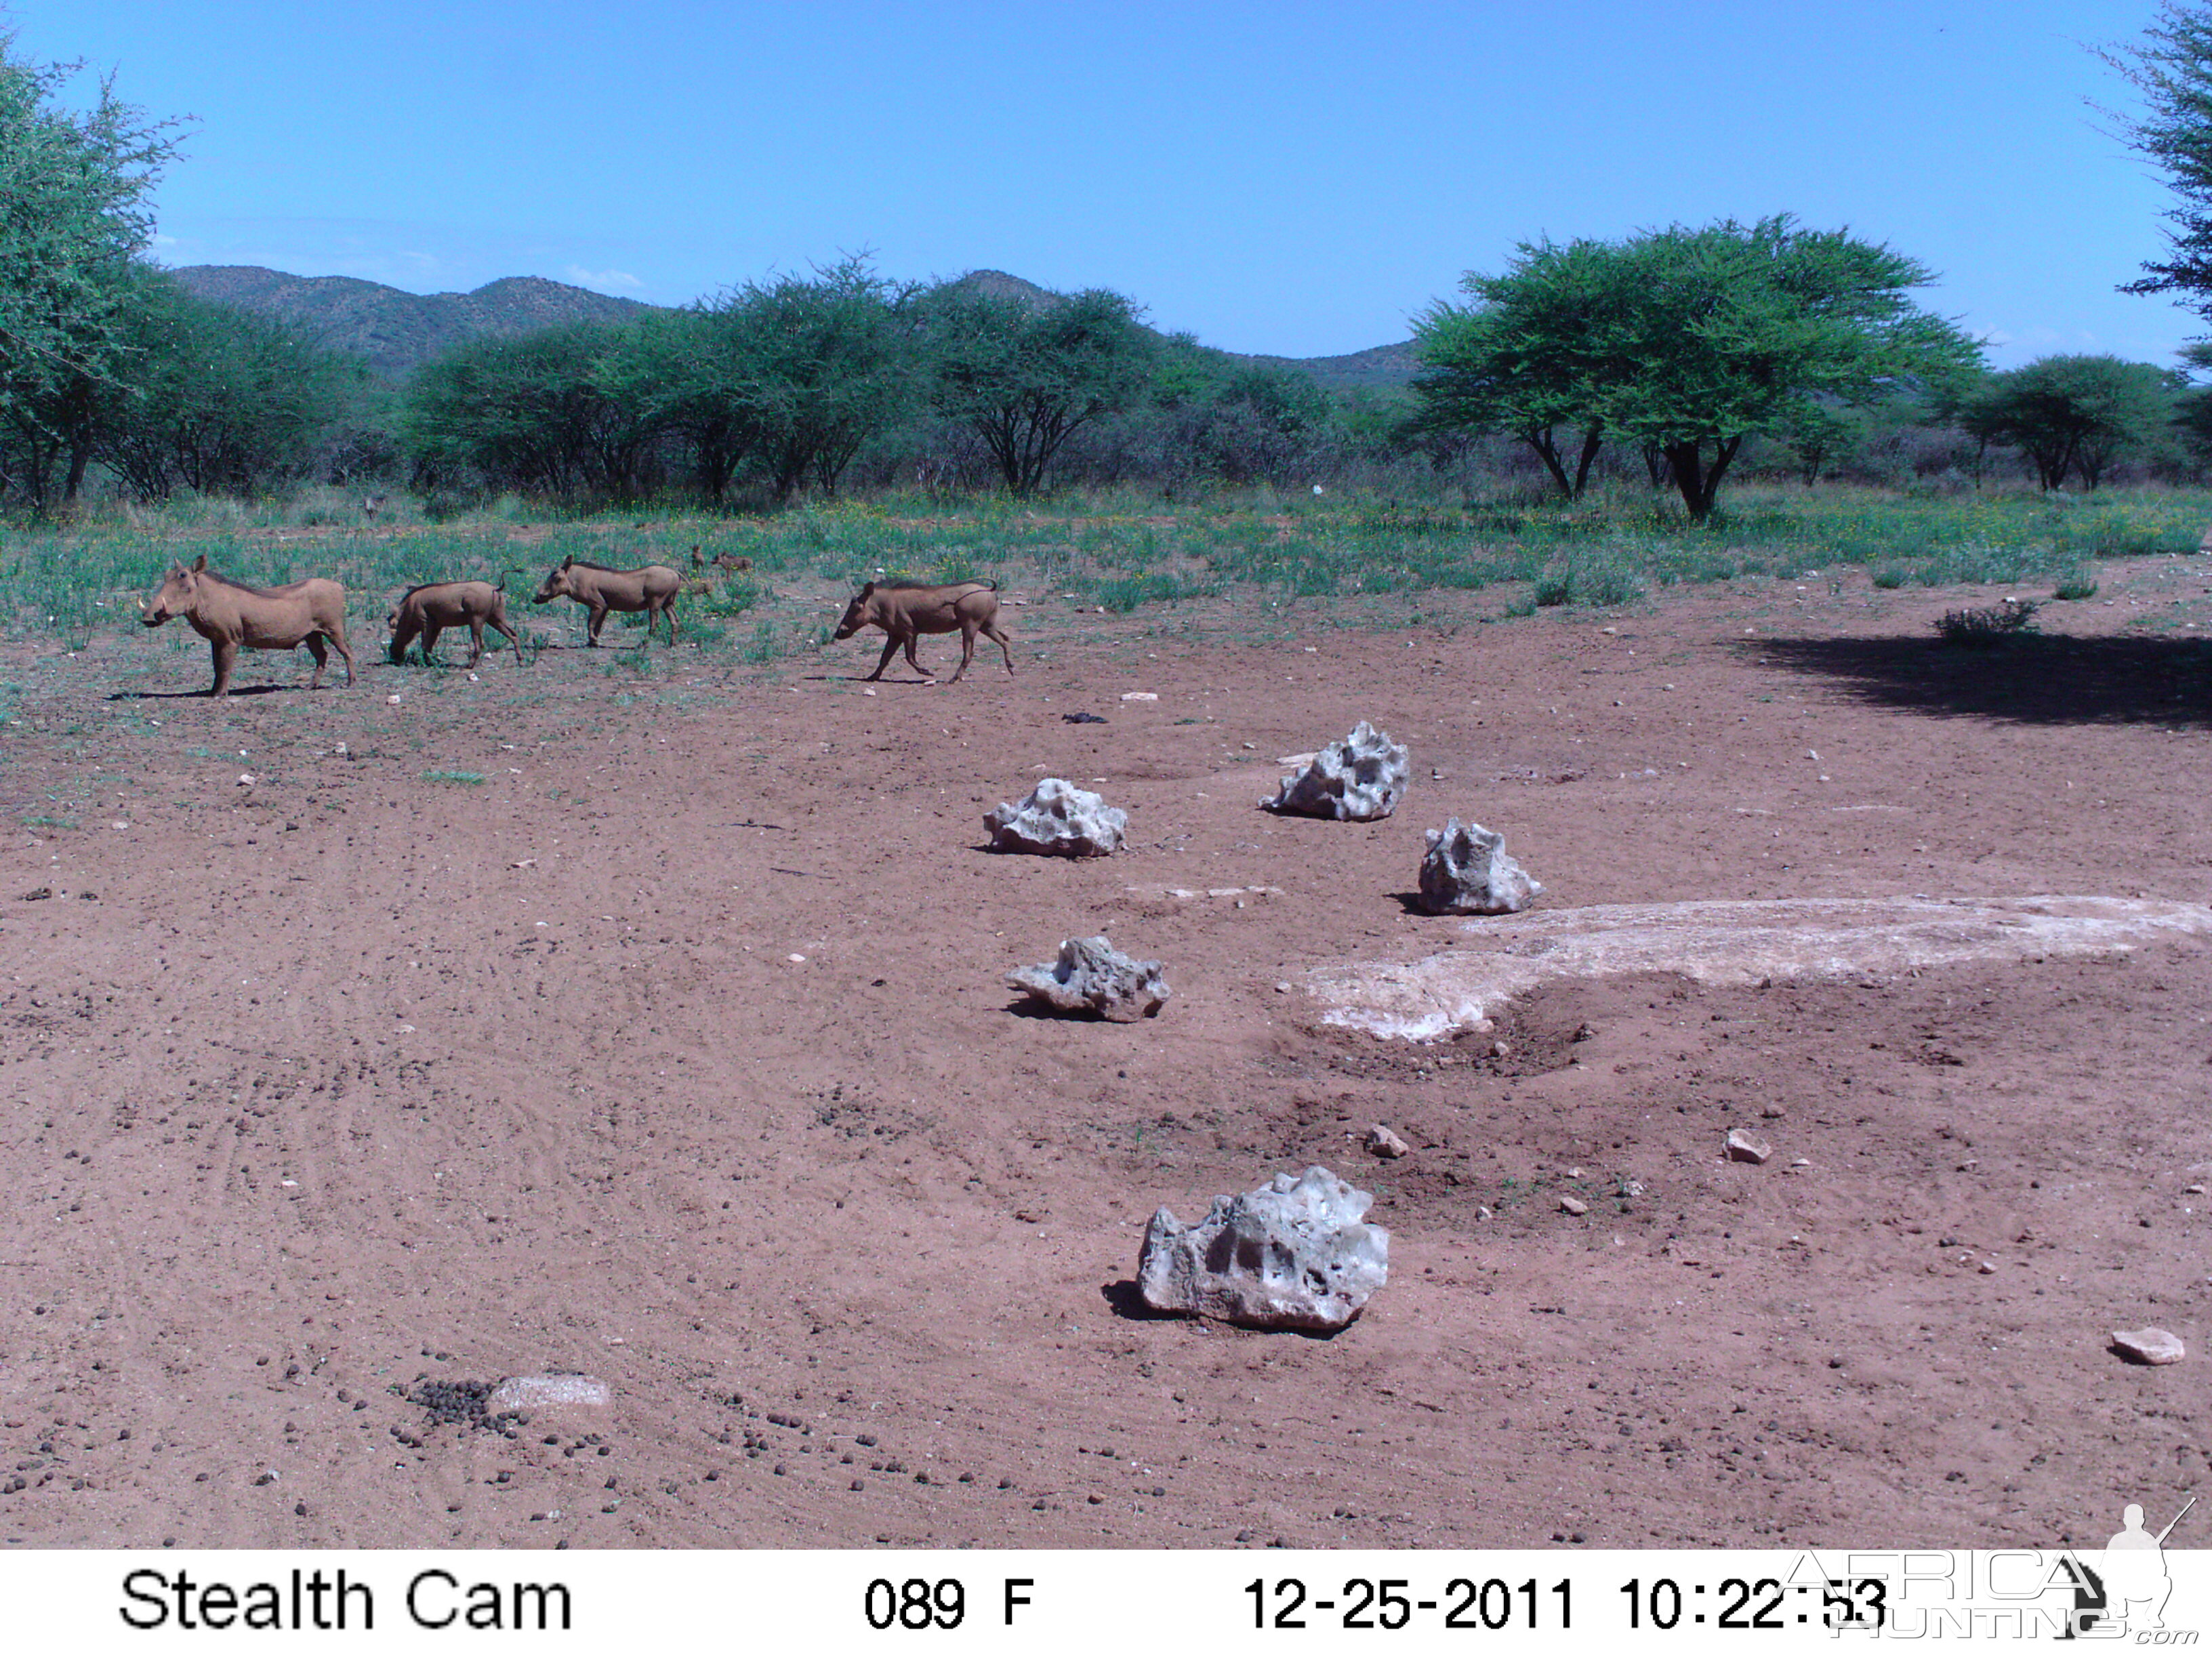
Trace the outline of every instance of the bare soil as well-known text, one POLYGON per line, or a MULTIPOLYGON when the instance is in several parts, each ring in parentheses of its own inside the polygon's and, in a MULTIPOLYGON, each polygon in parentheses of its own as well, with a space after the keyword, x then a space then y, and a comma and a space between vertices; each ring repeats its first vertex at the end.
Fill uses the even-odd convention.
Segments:
POLYGON ((1995 595, 1761 582, 1671 590, 1636 611, 1474 622, 1490 595, 1429 605, 1420 628, 1321 626, 1300 642, 1238 643, 1244 611, 1072 617, 1048 594, 1007 612, 1020 678, 981 660, 960 685, 860 684, 870 640, 764 669, 679 651, 672 678, 577 650, 437 672, 363 662, 361 684, 307 695, 305 659, 247 656, 228 703, 198 697, 204 657, 138 635, 1 653, 0 798, 0 1540, 32 1546, 1364 1546, 2042 1544, 2094 1534, 2128 1501, 2166 1515, 2205 1480, 2212 963, 2201 945, 1717 989, 1670 975, 1550 982, 1467 1042, 1390 1043, 1322 1024, 1305 975, 1349 958, 1422 957, 1465 927, 1409 908, 1424 830, 1455 813, 1503 830, 1555 908, 1691 898, 2075 894, 2212 898, 2207 682, 2198 566, 2169 561, 2108 570, 2098 599, 2045 611, 2054 638, 1981 653, 1938 647, 1930 619, 1995 595), (1327 1340, 1144 1316, 1130 1286, 1145 1220, 1317 1162, 1374 1191, 1392 1275, 1356 1324, 1327 1340), (1365 717, 1412 747, 1415 784, 1394 819, 1370 826, 1277 819, 1255 810, 1278 767, 1365 717), (1135 1027, 1036 1017, 1002 976, 1091 932, 1164 963, 1174 1000, 1135 1027), (988 854, 980 815, 1052 772, 1130 812, 1130 850, 1080 864, 988 854), (611 1408, 442 1425, 392 1390, 566 1370, 606 1379, 611 1408), (2150 1324, 2182 1335, 2190 1359, 2146 1369, 2110 1351, 2112 1330, 2150 1324), (1722 1160, 1733 1127, 1774 1145, 1765 1166, 1722 1160), (1376 1121, 1413 1145, 1395 1164, 1358 1148, 1376 1121))

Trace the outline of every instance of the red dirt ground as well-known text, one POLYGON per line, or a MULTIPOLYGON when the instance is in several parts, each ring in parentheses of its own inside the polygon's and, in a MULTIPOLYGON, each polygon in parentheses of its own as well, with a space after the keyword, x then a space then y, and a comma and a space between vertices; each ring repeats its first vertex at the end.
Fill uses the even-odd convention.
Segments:
POLYGON ((1424 956, 1464 925, 1407 911, 1424 830, 1455 813, 1503 829, 1554 908, 1658 899, 2063 893, 2212 898, 2205 659, 2179 619, 2203 612, 2195 564, 2108 568, 2100 599, 2044 613, 2073 643, 1996 654, 1939 649, 1928 623, 1972 595, 1765 582, 1670 591, 1631 613, 1559 612, 1438 629, 1331 628, 1285 645, 1164 633, 1160 620, 1012 609, 1019 679, 982 660, 959 686, 858 685, 867 641, 763 670, 705 655, 650 680, 575 651, 462 673, 364 664, 361 686, 305 695, 305 659, 248 658, 229 703, 138 694, 204 688, 205 659, 132 635, 0 656, 18 705, 0 731, 0 1539, 28 1546, 1342 1546, 2045 1544, 2098 1532, 2126 1501, 2168 1515, 2204 1478, 2212 964, 2201 947, 1718 991, 1670 976, 1551 985, 1505 1011, 1502 1060, 1483 1042, 1392 1045, 1318 1024, 1303 975, 1348 957, 1424 956), (1145 1219, 1319 1161, 1371 1190, 1394 1239, 1389 1285, 1331 1340, 1135 1316, 1128 1290, 1145 1219), (1395 819, 1370 826, 1279 820, 1255 810, 1279 768, 1364 717, 1412 746, 1415 784, 1395 819), (1001 976, 1094 931, 1164 964, 1175 999, 1137 1027, 1030 1018, 1001 976), (1084 864, 987 854, 979 816, 1049 770, 1129 809, 1131 849, 1084 864), (428 1420, 391 1387, 568 1369, 611 1382, 610 1411, 500 1435, 428 1420), (2177 1331, 2192 1357, 2149 1370, 2107 1352, 2115 1327, 2177 1331), (1763 1168, 1718 1160, 1734 1126, 1773 1141, 1763 1168), (1378 1120, 1415 1150, 1378 1164, 1352 1138, 1378 1120))

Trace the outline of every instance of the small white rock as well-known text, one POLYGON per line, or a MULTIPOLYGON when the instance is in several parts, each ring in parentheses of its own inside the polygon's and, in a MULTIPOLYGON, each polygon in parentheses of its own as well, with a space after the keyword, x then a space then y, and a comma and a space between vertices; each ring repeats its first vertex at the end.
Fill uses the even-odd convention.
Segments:
POLYGON ((1386 1159, 1397 1159, 1407 1156, 1411 1149, 1405 1141, 1387 1126, 1377 1122, 1370 1126, 1364 1142, 1364 1150, 1375 1157, 1386 1159))
POLYGON ((1121 694, 1120 700, 1125 702, 1156 702, 1159 700, 1158 694, 1139 691, 1121 694))
POLYGON ((501 1382, 484 1401, 489 1413, 522 1410, 535 1412, 567 1407, 605 1408, 611 1403, 611 1391, 607 1383, 597 1378, 578 1375, 508 1377, 501 1382))
POLYGON ((1759 1164, 1765 1164, 1772 1156, 1772 1147, 1753 1139, 1745 1130, 1730 1130, 1725 1143, 1727 1157, 1732 1161, 1759 1164))
POLYGON ((1582 1216, 1587 1213, 1588 1205, 1581 1200, 1570 1195, 1563 1195, 1559 1200, 1559 1209, 1571 1216, 1582 1216))
POLYGON ((2145 1328, 2130 1331, 2116 1330, 2112 1333, 2113 1345, 2127 1358, 2148 1366, 2176 1364, 2185 1357, 2185 1348, 2180 1338, 2160 1328, 2145 1328))

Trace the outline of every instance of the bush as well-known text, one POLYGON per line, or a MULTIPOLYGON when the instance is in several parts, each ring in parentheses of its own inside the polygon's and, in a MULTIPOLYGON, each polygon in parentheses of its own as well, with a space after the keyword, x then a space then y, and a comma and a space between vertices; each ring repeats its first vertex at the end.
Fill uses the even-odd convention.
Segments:
POLYGON ((2083 567, 2063 574, 2054 588, 2053 599, 2059 601, 2076 601, 2089 599, 2098 592, 2099 585, 2094 568, 2083 567))
POLYGON ((1947 612, 1935 625, 1942 644, 1977 648, 1989 648, 2035 632, 2032 620, 2038 608, 2033 602, 2007 599, 1996 607, 1973 608, 1947 612))

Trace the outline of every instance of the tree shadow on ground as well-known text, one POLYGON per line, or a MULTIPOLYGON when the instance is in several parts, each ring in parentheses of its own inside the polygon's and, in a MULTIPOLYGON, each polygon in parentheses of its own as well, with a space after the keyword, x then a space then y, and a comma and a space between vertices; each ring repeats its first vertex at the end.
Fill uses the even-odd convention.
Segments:
POLYGON ((1735 654, 1837 683, 1857 702, 1929 714, 1972 717, 2039 725, 2145 724, 2212 727, 2212 640, 2033 635, 1980 649, 1948 646, 1932 637, 1850 637, 1737 641, 1735 654))

